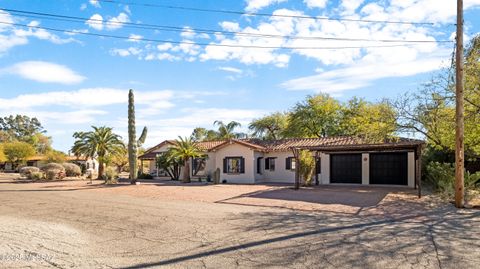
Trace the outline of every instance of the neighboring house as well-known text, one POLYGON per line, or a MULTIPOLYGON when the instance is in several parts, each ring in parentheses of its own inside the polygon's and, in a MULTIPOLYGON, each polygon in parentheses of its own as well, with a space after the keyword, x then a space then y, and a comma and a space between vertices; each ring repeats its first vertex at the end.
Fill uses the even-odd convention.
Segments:
MULTIPOLYGON (((90 168, 96 170, 94 171, 98 171, 98 163, 97 159, 87 158, 83 156, 78 157, 76 156, 66 156, 66 162, 74 163, 80 166, 84 166, 86 170, 90 168)), ((27 166, 41 167, 43 165, 47 163, 46 161, 47 157, 43 155, 39 155, 28 158, 25 164, 27 166)), ((12 168, 13 167, 12 163, 6 162, 3 165, 3 170, 8 171, 13 171, 12 168)))
MULTIPOLYGON (((283 183, 295 183, 295 176, 296 162, 293 149, 303 149, 311 151, 316 159, 316 167, 315 180, 317 184, 329 184, 333 183, 399 185, 415 187, 421 174, 419 158, 424 142, 420 140, 401 138, 381 143, 369 143, 360 138, 348 137, 330 137, 324 138, 288 139, 270 141, 255 139, 237 139, 201 142, 196 144, 207 156, 205 160, 196 159, 190 162, 192 177, 213 175, 215 169, 220 168, 220 180, 229 183, 240 183, 248 184, 274 182, 283 183)), ((157 155, 167 151, 169 147, 175 145, 175 141, 167 140, 146 151, 139 159, 143 161, 149 161, 150 173, 164 176, 166 175, 157 169, 155 159, 157 155)))

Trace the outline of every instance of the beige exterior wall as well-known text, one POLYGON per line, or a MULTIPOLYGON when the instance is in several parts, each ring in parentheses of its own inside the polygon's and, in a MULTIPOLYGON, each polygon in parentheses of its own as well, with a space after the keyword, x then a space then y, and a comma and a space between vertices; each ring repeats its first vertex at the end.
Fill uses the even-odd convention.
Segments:
POLYGON ((265 163, 262 159, 262 169, 264 176, 264 182, 291 183, 293 184, 295 181, 295 170, 286 170, 286 158, 294 156, 292 151, 286 151, 284 152, 274 152, 265 154, 263 158, 276 157, 275 162, 275 169, 272 171, 264 169, 265 163))
MULTIPOLYGON (((286 170, 286 158, 293 157, 293 152, 289 151, 275 152, 265 153, 257 151, 236 143, 232 143, 213 152, 205 153, 209 156, 206 162, 205 174, 202 177, 209 175, 213 176, 214 172, 218 167, 220 170, 220 182, 227 179, 227 183, 250 184, 261 182, 272 183, 286 183, 293 184, 295 180, 295 170, 286 170), (245 161, 245 173, 239 174, 231 174, 223 173, 223 159, 227 157, 243 157, 245 161), (265 159, 270 157, 275 157, 275 168, 273 171, 265 170, 265 159), (263 157, 261 161, 261 174, 257 173, 257 158, 263 157)), ((319 176, 319 184, 330 184, 330 155, 325 153, 320 154, 321 162, 321 170, 319 176)), ((414 152, 408 152, 408 186, 413 188, 415 183, 415 156, 414 152)), ((362 185, 369 185, 370 159, 369 153, 362 153, 362 185)), ((167 144, 153 152, 165 152, 171 145, 167 144)), ((155 172, 155 161, 150 161, 150 171, 155 172)))
POLYGON ((207 157, 205 171, 205 176, 211 175, 210 176, 213 181, 213 179, 214 173, 216 168, 216 164, 215 153, 211 152, 209 152, 208 154, 207 152, 207 157))
POLYGON ((234 143, 229 145, 221 148, 215 152, 215 164, 220 170, 220 182, 227 179, 227 183, 236 183, 251 184, 255 183, 254 166, 255 161, 254 156, 254 150, 244 146, 234 143), (239 174, 228 174, 223 172, 223 159, 227 157, 243 157, 245 161, 245 173, 239 174))

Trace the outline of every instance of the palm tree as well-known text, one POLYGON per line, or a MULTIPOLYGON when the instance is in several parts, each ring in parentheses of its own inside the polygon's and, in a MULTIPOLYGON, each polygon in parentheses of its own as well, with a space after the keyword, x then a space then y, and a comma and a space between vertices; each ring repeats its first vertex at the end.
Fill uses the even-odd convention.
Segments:
POLYGON ((233 132, 236 127, 241 127, 241 125, 239 122, 233 121, 232 121, 227 124, 225 124, 221 121, 214 121, 214 125, 217 125, 218 127, 219 138, 224 139, 229 139, 237 137, 237 134, 233 132))
POLYGON ((200 150, 192 139, 188 137, 183 138, 179 136, 179 139, 176 140, 176 145, 171 148, 173 155, 178 157, 182 159, 184 164, 184 170, 183 183, 189 183, 190 181, 189 160, 192 158, 202 157, 203 155, 200 150))
POLYGON ((93 131, 85 132, 75 132, 73 136, 75 139, 74 145, 72 148, 73 153, 78 156, 83 155, 92 158, 98 158, 99 164, 98 179, 103 179, 105 164, 108 158, 115 154, 124 150, 125 146, 120 136, 114 133, 112 128, 103 126, 104 127, 98 127, 92 126, 93 131))

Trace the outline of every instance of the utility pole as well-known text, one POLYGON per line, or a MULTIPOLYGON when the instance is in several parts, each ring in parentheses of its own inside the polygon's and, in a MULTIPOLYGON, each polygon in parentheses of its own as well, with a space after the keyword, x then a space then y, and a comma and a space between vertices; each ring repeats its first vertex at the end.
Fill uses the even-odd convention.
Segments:
POLYGON ((463 0, 457 0, 457 16, 456 49, 456 134, 455 169, 455 206, 458 208, 464 208, 464 93, 463 95, 464 87, 464 66, 463 29, 463 0))

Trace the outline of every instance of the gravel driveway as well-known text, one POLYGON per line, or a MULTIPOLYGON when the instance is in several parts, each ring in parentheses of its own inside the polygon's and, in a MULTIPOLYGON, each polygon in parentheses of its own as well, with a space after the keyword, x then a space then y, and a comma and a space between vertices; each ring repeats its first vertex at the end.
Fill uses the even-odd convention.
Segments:
POLYGON ((0 267, 17 268, 31 267, 84 268, 253 268, 474 268, 480 265, 480 211, 456 210, 448 205, 440 206, 430 203, 428 198, 416 199, 414 193, 384 189, 370 189, 334 187, 296 191, 284 187, 262 186, 237 186, 233 185, 207 186, 198 185, 182 186, 156 184, 135 186, 102 187, 98 185, 90 186, 83 182, 16 184, 4 179, 0 184, 0 267), (345 197, 351 196, 353 192, 367 198, 343 202, 345 197), (316 193, 323 198, 314 202, 316 193), (330 194, 332 199, 325 199, 330 194))

